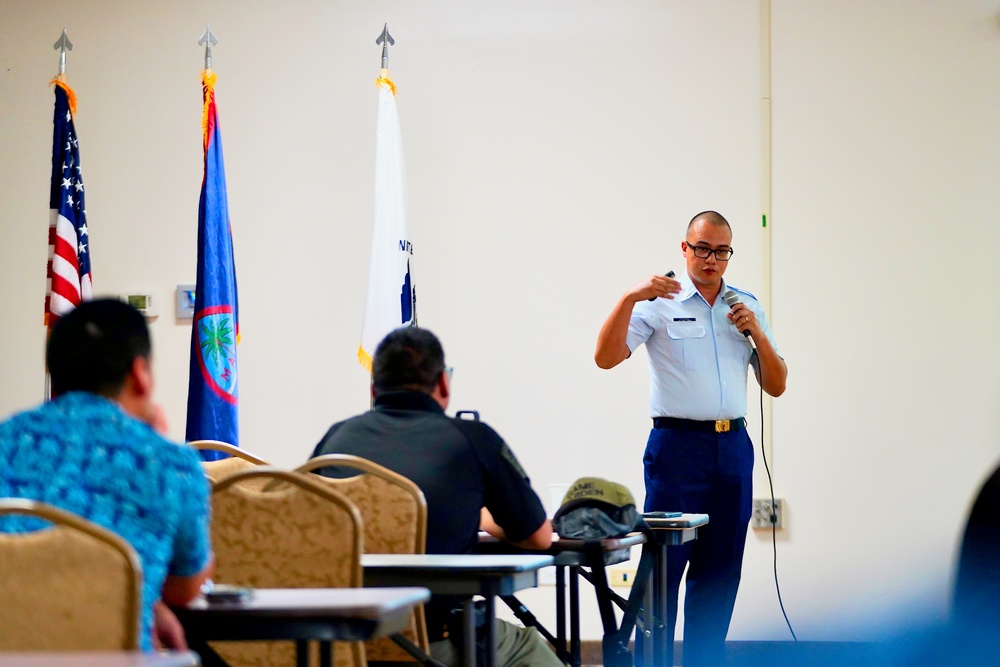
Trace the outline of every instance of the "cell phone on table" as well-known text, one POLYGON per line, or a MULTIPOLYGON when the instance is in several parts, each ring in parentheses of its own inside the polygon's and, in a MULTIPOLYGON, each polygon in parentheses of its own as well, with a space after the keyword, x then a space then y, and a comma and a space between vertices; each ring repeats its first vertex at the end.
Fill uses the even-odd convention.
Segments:
MULTIPOLYGON (((673 270, 670 270, 663 275, 666 277, 671 278, 675 277, 675 274, 673 270)), ((657 297, 653 297, 648 299, 648 301, 655 301, 657 297)))
POLYGON ((212 589, 205 592, 205 599, 210 603, 241 603, 249 601, 252 597, 253 593, 253 589, 248 587, 244 587, 222 584, 215 584, 212 589))
POLYGON ((682 516, 682 513, 678 511, 671 512, 665 511, 653 511, 641 513, 644 518, 677 518, 682 516))

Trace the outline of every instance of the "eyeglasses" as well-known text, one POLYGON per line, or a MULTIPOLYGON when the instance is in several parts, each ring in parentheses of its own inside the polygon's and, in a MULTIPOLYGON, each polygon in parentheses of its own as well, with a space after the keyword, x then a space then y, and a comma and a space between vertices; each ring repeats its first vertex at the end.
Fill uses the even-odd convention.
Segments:
POLYGON ((687 244, 687 246, 697 258, 707 259, 713 252, 717 261, 728 261, 734 252, 732 248, 725 248, 715 249, 705 246, 687 244))
POLYGON ((445 367, 443 371, 447 378, 450 383, 451 380, 453 375, 454 369, 453 367, 448 366, 446 367, 445 367))

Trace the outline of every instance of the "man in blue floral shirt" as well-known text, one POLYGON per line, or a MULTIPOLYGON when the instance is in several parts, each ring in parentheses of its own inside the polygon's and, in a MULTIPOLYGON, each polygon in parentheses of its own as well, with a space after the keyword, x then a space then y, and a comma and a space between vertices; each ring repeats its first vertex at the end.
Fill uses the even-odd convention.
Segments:
MULTIPOLYGON (((183 605, 195 597, 213 566, 208 529, 209 517, 208 486, 195 450, 169 442, 152 427, 163 422, 159 408, 152 400, 153 380, 148 329, 141 313, 115 299, 86 302, 59 320, 51 332, 46 354, 54 400, 0 422, 0 497, 21 497, 48 503, 82 516, 120 535, 134 547, 142 562, 144 584, 140 645, 145 651, 156 647, 185 648, 184 633, 166 605, 183 605)), ((21 532, 40 529, 44 523, 25 517, 10 516, 0 519, 0 532, 21 532)))

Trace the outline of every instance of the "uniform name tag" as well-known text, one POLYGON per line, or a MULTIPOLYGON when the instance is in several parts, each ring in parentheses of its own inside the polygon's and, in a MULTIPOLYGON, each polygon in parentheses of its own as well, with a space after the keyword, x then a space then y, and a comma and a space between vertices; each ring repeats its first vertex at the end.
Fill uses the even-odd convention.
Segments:
POLYGON ((678 322, 695 322, 697 318, 691 317, 676 317, 671 321, 678 322))

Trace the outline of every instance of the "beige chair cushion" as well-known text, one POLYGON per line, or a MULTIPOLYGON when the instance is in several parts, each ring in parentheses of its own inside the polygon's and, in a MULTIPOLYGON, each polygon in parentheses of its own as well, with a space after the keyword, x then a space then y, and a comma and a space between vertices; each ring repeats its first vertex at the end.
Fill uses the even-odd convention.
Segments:
MULTIPOLYGON (((224 479, 214 486, 212 497, 212 537, 216 560, 215 582, 254 587, 359 587, 363 584, 360 563, 362 548, 361 518, 353 505, 340 494, 304 475, 265 467, 255 468, 224 479), (273 492, 256 489, 276 480, 283 482, 273 492)), ((232 667, 294 664, 294 645, 290 642, 215 642, 213 646, 232 667)), ((365 667, 364 652, 360 643, 337 643, 334 662, 341 667, 365 667)))
POLYGON ((140 561, 132 548, 119 536, 77 516, 42 503, 11 499, 0 500, 0 514, 27 514, 58 523, 44 529, 27 533, 0 534, 0 650, 11 651, 113 650, 138 648, 142 578, 140 561))

